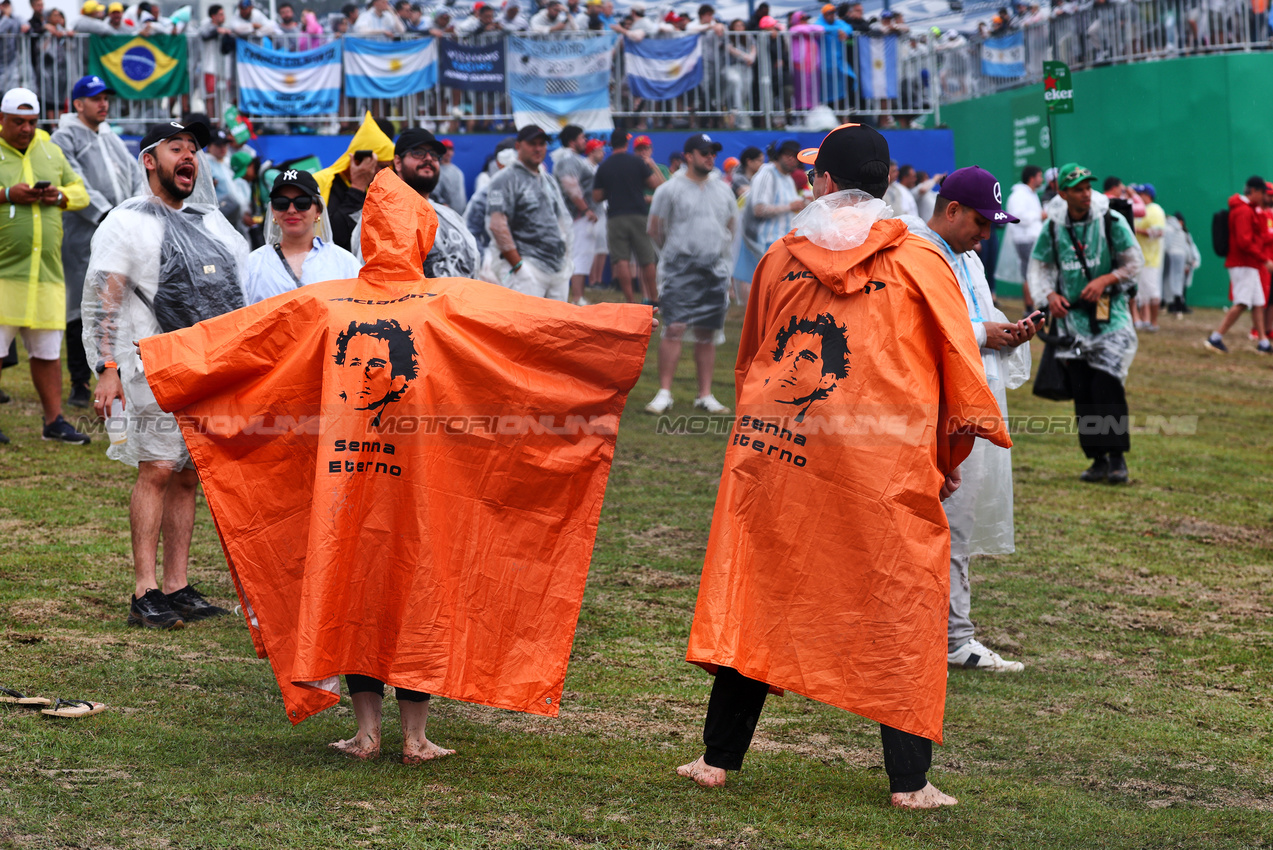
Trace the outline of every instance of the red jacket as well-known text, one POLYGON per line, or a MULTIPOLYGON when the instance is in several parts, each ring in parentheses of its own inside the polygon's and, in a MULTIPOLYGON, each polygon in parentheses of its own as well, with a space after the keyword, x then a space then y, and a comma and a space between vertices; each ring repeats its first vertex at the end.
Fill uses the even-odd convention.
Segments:
POLYGON ((1261 212, 1255 209, 1244 195, 1235 194, 1229 198, 1229 249, 1225 264, 1225 268, 1244 267, 1263 268, 1265 244, 1267 240, 1267 230, 1261 212))

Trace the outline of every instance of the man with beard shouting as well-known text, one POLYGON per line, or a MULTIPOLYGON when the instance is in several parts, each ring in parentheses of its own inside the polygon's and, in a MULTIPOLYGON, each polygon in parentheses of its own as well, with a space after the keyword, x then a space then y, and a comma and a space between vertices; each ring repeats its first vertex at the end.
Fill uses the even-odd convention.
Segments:
POLYGON ((99 376, 93 403, 113 435, 107 456, 139 468, 129 508, 136 589, 127 619, 130 625, 167 629, 180 628, 186 622, 229 613, 209 602, 187 582, 187 566, 193 526, 198 477, 176 421, 159 407, 148 384, 134 341, 186 327, 245 306, 243 279, 249 247, 218 210, 210 175, 200 168, 199 152, 210 141, 210 131, 203 122, 155 124, 142 140, 140 162, 148 177, 144 194, 118 204, 99 227, 93 241, 82 306, 84 347, 99 376), (162 591, 158 582, 156 561, 160 536, 164 538, 162 591))
MULTIPOLYGON (((410 128, 400 133, 395 144, 393 168, 405 183, 431 204, 438 218, 438 226, 435 240, 424 262, 425 278, 459 277, 464 278, 475 278, 480 264, 480 255, 474 238, 468 229, 461 215, 442 203, 434 203, 429 199, 438 185, 441 159, 447 148, 429 131, 422 128, 410 128)), ((351 247, 359 262, 363 261, 361 238, 362 228, 360 219, 351 239, 351 247)))

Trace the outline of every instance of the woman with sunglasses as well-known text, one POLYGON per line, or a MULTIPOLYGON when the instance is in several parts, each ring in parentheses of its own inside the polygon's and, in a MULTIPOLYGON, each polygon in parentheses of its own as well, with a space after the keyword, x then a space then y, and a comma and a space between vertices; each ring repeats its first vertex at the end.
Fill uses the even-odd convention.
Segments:
POLYGON ((310 173, 297 169, 285 169, 278 174, 270 193, 270 217, 267 222, 265 245, 251 253, 248 260, 246 285, 247 303, 252 304, 312 283, 357 278, 361 265, 352 254, 332 242, 330 224, 324 211, 317 181, 310 173))

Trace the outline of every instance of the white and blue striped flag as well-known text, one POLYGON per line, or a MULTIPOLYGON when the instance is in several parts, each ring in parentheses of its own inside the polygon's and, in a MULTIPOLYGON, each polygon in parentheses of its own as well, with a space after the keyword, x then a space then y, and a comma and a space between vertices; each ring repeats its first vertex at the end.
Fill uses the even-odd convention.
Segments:
POLYGON ((436 43, 433 37, 396 42, 357 38, 344 38, 345 94, 357 98, 395 98, 415 94, 434 87, 437 83, 438 68, 436 43))
POLYGON ((339 112, 341 60, 342 50, 338 41, 313 50, 301 52, 288 52, 268 49, 239 38, 237 42, 237 79, 239 94, 239 109, 252 116, 272 116, 277 115, 306 116, 329 114, 339 112))
POLYGON ((1018 31, 1004 36, 987 39, 982 45, 982 73, 986 76, 1001 78, 1018 78, 1025 76, 1025 47, 1024 32, 1018 31))
POLYGON ((624 62, 628 85, 633 95, 650 100, 667 100, 675 98, 699 86, 703 76, 701 36, 695 35, 681 38, 633 40, 625 39, 624 62))
POLYGON ((892 99, 898 97, 898 59, 897 36, 858 38, 859 78, 861 97, 869 99, 892 99))
POLYGON ((618 36, 603 37, 550 40, 510 36, 508 40, 507 83, 516 125, 520 128, 532 123, 551 133, 567 124, 574 124, 591 133, 613 130, 609 91, 613 53, 618 36))

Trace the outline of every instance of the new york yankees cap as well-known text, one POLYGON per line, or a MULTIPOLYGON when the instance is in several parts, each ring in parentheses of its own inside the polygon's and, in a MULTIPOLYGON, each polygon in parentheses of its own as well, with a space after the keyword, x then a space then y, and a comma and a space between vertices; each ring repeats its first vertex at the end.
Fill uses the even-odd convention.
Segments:
POLYGON ((281 194, 281 188, 292 186, 298 189, 311 198, 321 200, 321 196, 316 179, 307 171, 293 168, 289 168, 279 172, 270 191, 271 199, 281 194))
POLYGON ((977 166, 971 166, 956 170, 947 176, 941 183, 939 194, 943 199, 956 202, 974 209, 993 224, 1016 223, 1020 220, 1002 210, 1002 194, 1000 185, 993 174, 977 166))

